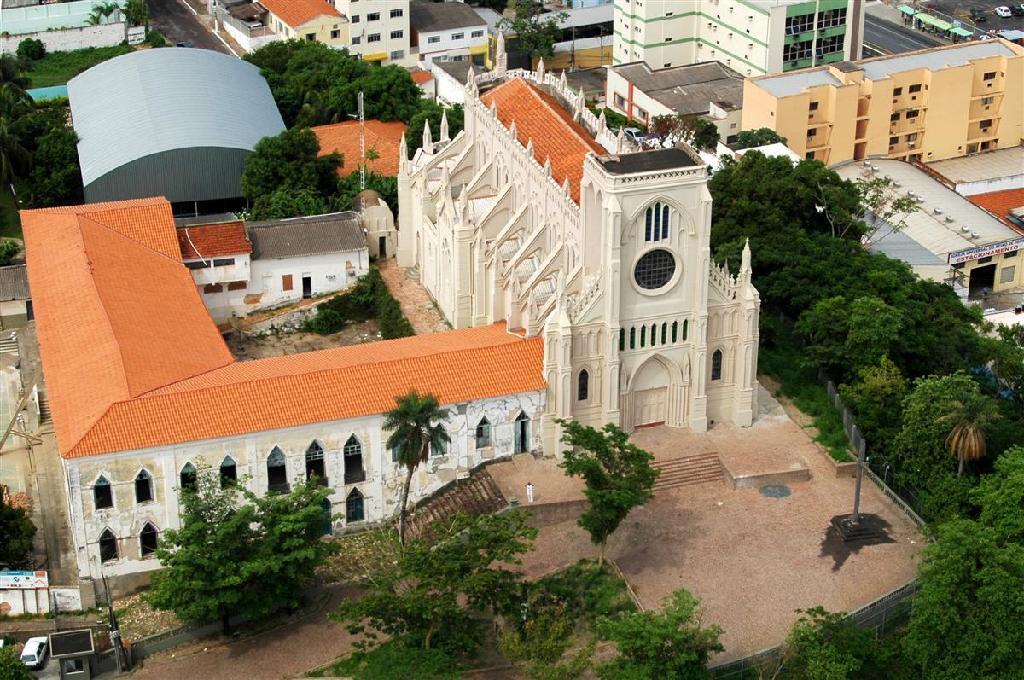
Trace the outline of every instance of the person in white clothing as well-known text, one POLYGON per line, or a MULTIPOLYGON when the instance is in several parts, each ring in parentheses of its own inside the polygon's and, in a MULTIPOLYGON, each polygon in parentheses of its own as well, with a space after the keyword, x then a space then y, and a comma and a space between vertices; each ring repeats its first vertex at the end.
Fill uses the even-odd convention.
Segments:
POLYGON ((534 486, 531 482, 527 482, 526 487, 526 492, 528 503, 534 503, 534 486))

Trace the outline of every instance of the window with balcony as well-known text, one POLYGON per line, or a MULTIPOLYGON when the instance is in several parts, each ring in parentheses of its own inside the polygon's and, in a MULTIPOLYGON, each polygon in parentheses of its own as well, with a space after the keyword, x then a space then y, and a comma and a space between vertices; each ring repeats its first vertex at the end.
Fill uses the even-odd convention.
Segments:
POLYGON ((325 468, 324 450, 319 442, 313 441, 306 450, 305 457, 305 471, 307 480, 316 480, 316 483, 322 486, 328 486, 328 479, 325 468))
POLYGON ((362 450, 360 441, 353 434, 347 441, 343 448, 344 468, 344 480, 345 484, 351 484, 363 481, 365 480, 365 471, 363 467, 362 450))

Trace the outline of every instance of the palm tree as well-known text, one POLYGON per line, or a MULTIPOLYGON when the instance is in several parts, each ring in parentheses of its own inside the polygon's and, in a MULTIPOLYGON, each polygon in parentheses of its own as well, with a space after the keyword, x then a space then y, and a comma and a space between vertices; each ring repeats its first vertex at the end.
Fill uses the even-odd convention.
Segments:
POLYGON ((116 2, 106 2, 94 6, 87 20, 90 25, 97 25, 101 24, 103 19, 108 18, 115 14, 115 19, 119 18, 120 8, 116 2))
POLYGON ((18 60, 13 54, 4 54, 0 56, 0 90, 7 95, 17 99, 22 99, 27 98, 26 90, 29 86, 31 81, 24 73, 18 60))
POLYGON ((984 427, 998 417, 998 412, 992 400, 975 394, 973 397, 952 402, 952 410, 940 420, 954 423, 946 441, 946 447, 958 460, 958 476, 962 476, 965 461, 978 460, 986 456, 986 446, 984 427))
POLYGON ((400 541, 404 546, 408 497, 412 476, 417 466, 427 461, 431 447, 435 450, 443 450, 451 440, 441 422, 448 418, 448 410, 440 407, 436 397, 431 394, 418 394, 415 389, 396 399, 396 408, 385 415, 384 429, 390 432, 387 442, 388 448, 397 452, 398 461, 406 468, 406 476, 403 486, 400 504, 399 533, 400 541))
POLYGON ((31 156, 27 149, 23 146, 6 118, 0 116, 0 191, 4 191, 7 186, 18 176, 21 171, 29 166, 31 162, 31 156))

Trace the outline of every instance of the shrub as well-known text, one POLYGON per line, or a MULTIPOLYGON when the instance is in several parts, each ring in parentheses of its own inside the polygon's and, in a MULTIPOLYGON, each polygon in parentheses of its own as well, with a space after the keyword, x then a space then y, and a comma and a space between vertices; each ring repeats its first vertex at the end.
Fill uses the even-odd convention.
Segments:
POLYGON ((20 244, 16 241, 12 239, 4 239, 0 241, 0 265, 8 265, 14 257, 16 255, 20 252, 21 248, 20 244))
POLYGON ((305 326, 308 331, 324 335, 335 333, 341 330, 345 324, 345 319, 337 311, 327 308, 319 308, 317 313, 307 320, 305 326))
POLYGON ((148 30, 145 39, 146 44, 153 48, 161 48, 166 47, 168 43, 163 35, 159 31, 153 30, 148 30))
POLYGON ((37 61, 43 58, 46 54, 45 46, 41 40, 33 38, 26 38, 19 43, 16 51, 16 55, 20 60, 27 61, 37 61))

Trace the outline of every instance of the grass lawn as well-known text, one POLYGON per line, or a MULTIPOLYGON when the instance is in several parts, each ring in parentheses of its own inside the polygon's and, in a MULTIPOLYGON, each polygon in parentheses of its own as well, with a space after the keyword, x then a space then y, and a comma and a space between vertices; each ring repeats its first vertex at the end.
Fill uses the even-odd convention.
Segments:
POLYGON ((779 380, 781 394, 788 398, 800 411, 813 418, 813 424, 818 432, 814 440, 825 447, 834 459, 841 462, 853 460, 849 453, 849 445, 840 415, 834 407, 824 386, 817 382, 815 368, 806 364, 806 358, 791 331, 780 324, 776 324, 771 335, 774 341, 763 344, 759 351, 759 371, 779 380))
POLYGON ((6 237, 22 239, 22 234, 19 217, 14 197, 10 193, 9 189, 4 188, 0 190, 0 237, 6 237))
POLYGON ((48 53, 43 59, 31 63, 28 75, 31 79, 31 87, 35 88, 66 84, 70 79, 91 67, 114 57, 132 52, 134 48, 126 45, 116 45, 111 47, 87 48, 73 51, 48 53))

